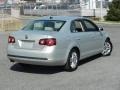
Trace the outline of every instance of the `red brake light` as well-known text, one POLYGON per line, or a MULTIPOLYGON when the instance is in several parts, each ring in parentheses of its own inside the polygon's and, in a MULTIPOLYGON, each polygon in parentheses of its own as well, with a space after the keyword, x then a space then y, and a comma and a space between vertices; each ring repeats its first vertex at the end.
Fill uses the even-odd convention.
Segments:
POLYGON ((54 38, 47 38, 43 39, 40 39, 39 41, 39 45, 41 45, 52 46, 56 45, 56 39, 54 38))
POLYGON ((15 43, 15 38, 13 36, 9 36, 8 41, 8 43, 15 43))

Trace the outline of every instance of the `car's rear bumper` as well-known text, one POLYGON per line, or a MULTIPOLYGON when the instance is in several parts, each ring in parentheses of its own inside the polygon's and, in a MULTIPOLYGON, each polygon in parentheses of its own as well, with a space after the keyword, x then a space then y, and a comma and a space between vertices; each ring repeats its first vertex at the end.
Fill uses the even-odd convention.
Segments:
POLYGON ((14 45, 9 44, 8 47, 7 51, 8 57, 10 60, 20 63, 33 64, 38 65, 53 66, 59 65, 63 65, 65 64, 67 60, 67 56, 65 51, 63 50, 65 49, 60 49, 55 47, 57 46, 49 47, 47 47, 36 49, 19 48, 14 45))
POLYGON ((31 57, 22 56, 10 55, 8 53, 8 59, 9 57, 10 61, 21 63, 29 64, 38 65, 51 66, 58 66, 65 65, 65 60, 51 60, 47 58, 31 57))

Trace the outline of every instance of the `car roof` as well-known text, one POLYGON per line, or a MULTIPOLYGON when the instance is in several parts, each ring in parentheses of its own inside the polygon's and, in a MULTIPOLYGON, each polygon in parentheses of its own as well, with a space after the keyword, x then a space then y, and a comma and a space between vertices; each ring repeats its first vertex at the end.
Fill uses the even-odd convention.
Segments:
POLYGON ((73 16, 43 16, 45 17, 41 17, 40 20, 58 20, 69 21, 77 19, 83 19, 83 17, 73 16))

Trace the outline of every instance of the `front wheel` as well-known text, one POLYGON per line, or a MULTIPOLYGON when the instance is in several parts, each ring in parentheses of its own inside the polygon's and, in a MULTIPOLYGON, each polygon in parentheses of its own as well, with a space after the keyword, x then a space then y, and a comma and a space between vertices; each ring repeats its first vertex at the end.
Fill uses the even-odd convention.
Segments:
POLYGON ((104 44, 104 46, 103 50, 101 54, 104 56, 109 56, 111 54, 113 46, 112 45, 112 44, 110 40, 106 40, 104 44))
POLYGON ((72 49, 69 54, 67 62, 65 66, 65 70, 69 71, 73 71, 77 69, 78 65, 79 57, 79 55, 77 51, 78 50, 72 49))

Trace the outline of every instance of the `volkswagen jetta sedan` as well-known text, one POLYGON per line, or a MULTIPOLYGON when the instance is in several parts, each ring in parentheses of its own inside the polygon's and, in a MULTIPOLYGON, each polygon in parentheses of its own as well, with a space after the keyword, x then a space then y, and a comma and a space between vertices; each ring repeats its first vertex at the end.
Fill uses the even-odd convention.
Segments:
POLYGON ((108 35, 104 30, 103 32, 103 28, 100 28, 94 23, 91 20, 81 17, 61 16, 47 16, 31 22, 20 30, 12 33, 9 35, 8 42, 8 58, 13 62, 17 62, 21 64, 21 65, 30 64, 36 65, 53 66, 63 66, 67 70, 73 71, 73 70, 77 69, 79 60, 101 53, 103 56, 107 56, 111 54, 112 50, 112 44, 108 35))

